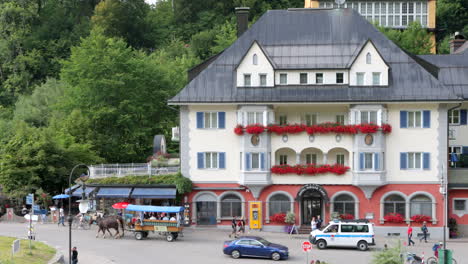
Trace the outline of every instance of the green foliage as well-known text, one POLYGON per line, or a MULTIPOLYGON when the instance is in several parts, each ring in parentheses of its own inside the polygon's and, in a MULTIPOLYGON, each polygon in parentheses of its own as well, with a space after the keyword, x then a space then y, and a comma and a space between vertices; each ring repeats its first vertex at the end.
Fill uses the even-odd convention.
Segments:
POLYGON ((419 22, 412 22, 404 31, 377 26, 378 29, 397 45, 401 48, 415 55, 428 54, 431 52, 432 46, 431 36, 429 32, 424 28, 422 28, 419 22))
POLYGON ((400 257, 402 250, 400 241, 398 241, 395 246, 374 253, 373 258, 373 264, 402 264, 404 263, 403 258, 400 257))
POLYGON ((450 46, 449 42, 451 38, 449 37, 451 36, 446 36, 445 38, 440 41, 439 42, 437 48, 437 53, 440 54, 450 54, 450 46))
POLYGON ((291 224, 291 225, 295 223, 295 214, 292 212, 287 212, 285 219, 285 223, 291 224))
POLYGON ((438 39, 444 39, 448 36, 452 35, 457 31, 463 34, 467 37, 468 35, 468 1, 464 0, 437 0, 437 9, 436 11, 437 17, 436 21, 439 32, 437 34, 438 39))
POLYGON ((89 179, 86 184, 169 184, 176 185, 177 190, 179 194, 189 193, 192 189, 192 184, 191 180, 181 175, 181 172, 176 174, 169 175, 151 176, 137 176, 115 177, 111 177, 100 179, 89 179))

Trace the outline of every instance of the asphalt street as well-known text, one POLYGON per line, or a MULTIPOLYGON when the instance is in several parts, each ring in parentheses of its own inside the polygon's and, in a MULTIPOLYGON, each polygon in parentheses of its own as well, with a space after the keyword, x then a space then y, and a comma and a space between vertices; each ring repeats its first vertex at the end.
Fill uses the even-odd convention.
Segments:
MULTIPOLYGON (((205 264, 234 263, 279 263, 270 260, 247 258, 236 260, 222 253, 223 241, 228 240, 229 231, 212 228, 185 228, 184 236, 174 242, 167 242, 164 237, 152 234, 145 240, 136 240, 131 232, 126 232, 125 236, 121 239, 105 238, 96 238, 96 227, 90 230, 72 230, 73 246, 77 246, 79 253, 79 263, 92 264, 120 263, 124 264, 165 263, 201 263, 205 264)), ((377 246, 373 247, 369 251, 363 252, 353 249, 334 249, 318 250, 315 246, 309 254, 309 260, 316 259, 332 264, 346 263, 367 264, 372 263, 372 257, 375 251, 382 250, 384 243, 391 244, 395 242, 394 238, 377 237, 377 246)), ((280 261, 280 263, 306 263, 306 255, 301 248, 301 243, 308 238, 304 235, 296 235, 291 237, 286 234, 255 231, 248 234, 261 236, 272 242, 278 243, 289 247, 290 259, 286 261, 280 261)), ((68 227, 58 226, 54 224, 36 224, 36 230, 37 234, 36 239, 51 244, 68 256, 68 227)), ((26 237, 27 224, 10 223, 0 222, 0 235, 7 236, 26 237)), ((448 247, 454 249, 454 256, 460 264, 462 259, 468 259, 468 243, 465 241, 448 242, 448 247)), ((425 251, 426 258, 432 255, 431 246, 437 241, 431 241, 427 244, 416 241, 416 245, 406 250, 420 254, 425 251)))

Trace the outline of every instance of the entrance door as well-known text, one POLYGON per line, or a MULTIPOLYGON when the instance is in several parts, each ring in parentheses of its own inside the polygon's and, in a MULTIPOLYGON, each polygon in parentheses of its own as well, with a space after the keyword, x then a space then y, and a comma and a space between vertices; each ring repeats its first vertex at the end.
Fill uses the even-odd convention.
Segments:
POLYGON ((303 194, 301 204, 302 224, 306 225, 310 225, 310 224, 312 217, 316 217, 316 219, 318 215, 321 215, 322 220, 323 219, 322 210, 322 197, 320 193, 316 191, 310 190, 312 191, 307 191, 303 194))
POLYGON ((200 202, 196 202, 197 216, 197 224, 200 225, 216 225, 217 209, 217 202, 201 201, 200 202))

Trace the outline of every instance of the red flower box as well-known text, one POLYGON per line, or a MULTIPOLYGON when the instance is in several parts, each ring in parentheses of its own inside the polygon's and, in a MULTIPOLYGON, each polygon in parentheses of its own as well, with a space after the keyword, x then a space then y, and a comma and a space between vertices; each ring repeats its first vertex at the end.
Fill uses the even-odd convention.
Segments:
POLYGON ((340 219, 345 220, 351 220, 355 218, 354 215, 348 214, 340 214, 340 219))
POLYGON ((387 222, 396 223, 402 223, 404 222, 404 218, 401 214, 395 213, 390 213, 384 216, 384 220, 387 222))
POLYGON ((358 128, 360 132, 364 134, 375 133, 378 131, 379 127, 380 126, 371 123, 369 124, 365 124, 357 125, 358 128))
POLYGON ((295 174, 300 175, 304 174, 307 175, 311 175, 331 173, 337 175, 342 175, 346 173, 350 168, 339 164, 331 165, 321 165, 317 166, 313 164, 301 165, 297 165, 293 166, 285 164, 286 165, 276 165, 271 168, 271 172, 275 174, 295 174))
POLYGON ((264 132, 266 128, 263 125, 259 124, 252 124, 247 126, 246 125, 245 132, 249 134, 256 134, 256 135, 260 134, 264 132))
POLYGON ((415 215, 410 218, 413 222, 418 223, 428 222, 431 221, 431 217, 426 215, 415 215))
POLYGON ((270 219, 272 223, 273 222, 282 224, 286 224, 285 223, 286 214, 284 213, 279 213, 272 215, 270 219))
POLYGON ((244 134, 243 127, 242 125, 237 125, 234 129, 234 133, 238 135, 242 135, 244 134))

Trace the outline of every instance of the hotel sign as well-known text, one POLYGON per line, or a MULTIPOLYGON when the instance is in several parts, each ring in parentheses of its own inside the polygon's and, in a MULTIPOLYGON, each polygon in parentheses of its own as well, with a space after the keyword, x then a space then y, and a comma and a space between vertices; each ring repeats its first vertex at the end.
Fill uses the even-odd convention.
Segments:
POLYGON ((329 200, 328 195, 326 191, 321 185, 315 184, 306 184, 308 185, 304 185, 299 191, 296 198, 297 200, 301 199, 301 198, 306 192, 310 191, 314 192, 318 192, 321 196, 324 202, 328 202, 329 200))

